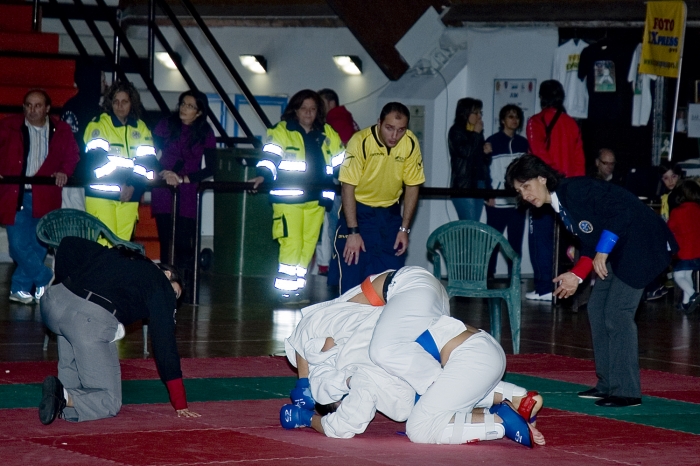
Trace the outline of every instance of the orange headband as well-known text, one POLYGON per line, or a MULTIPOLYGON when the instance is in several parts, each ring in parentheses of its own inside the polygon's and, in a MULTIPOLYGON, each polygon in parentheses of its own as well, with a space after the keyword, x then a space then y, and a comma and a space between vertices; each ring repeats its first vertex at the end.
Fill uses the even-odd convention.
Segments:
POLYGON ((382 306, 386 304, 382 296, 377 293, 373 287, 370 277, 368 277, 361 283, 361 290, 372 306, 382 306))

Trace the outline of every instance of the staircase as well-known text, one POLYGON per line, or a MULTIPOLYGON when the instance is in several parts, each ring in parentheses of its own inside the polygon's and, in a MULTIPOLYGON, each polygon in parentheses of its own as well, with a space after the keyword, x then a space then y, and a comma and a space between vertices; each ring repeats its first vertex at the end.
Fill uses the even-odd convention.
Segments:
POLYGON ((30 88, 43 88, 52 98, 52 108, 59 108, 78 92, 74 84, 75 60, 62 58, 59 54, 59 38, 57 34, 49 34, 32 31, 32 5, 28 3, 20 4, 0 4, 0 116, 22 112, 23 97, 30 88))

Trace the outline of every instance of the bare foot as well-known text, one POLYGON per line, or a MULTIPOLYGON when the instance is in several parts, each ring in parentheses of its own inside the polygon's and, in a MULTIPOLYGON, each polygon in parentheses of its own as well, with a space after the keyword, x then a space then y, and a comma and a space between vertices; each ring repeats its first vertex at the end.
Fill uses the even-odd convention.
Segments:
POLYGON ((536 428, 534 424, 527 423, 532 433, 532 437, 535 444, 540 445, 545 445, 545 439, 542 433, 536 428))

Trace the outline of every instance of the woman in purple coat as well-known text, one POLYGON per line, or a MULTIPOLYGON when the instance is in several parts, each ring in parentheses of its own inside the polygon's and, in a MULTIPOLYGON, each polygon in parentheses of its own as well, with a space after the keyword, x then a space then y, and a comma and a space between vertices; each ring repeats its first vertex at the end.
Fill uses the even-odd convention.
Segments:
MULTIPOLYGON (((153 133, 156 148, 162 151, 160 162, 163 168, 160 175, 169 185, 179 187, 179 205, 175 241, 175 252, 174 265, 180 269, 185 282, 185 292, 190 292, 195 249, 196 211, 196 195, 198 182, 212 176, 214 171, 214 157, 206 157, 203 169, 202 161, 206 149, 215 148, 216 141, 214 133, 207 121, 208 101, 206 95, 196 90, 190 90, 179 95, 177 111, 172 113, 169 117, 160 121, 153 133)), ((172 194, 168 188, 154 188, 152 192, 151 209, 156 221, 160 243, 161 261, 169 264, 169 255, 172 232, 172 194)))

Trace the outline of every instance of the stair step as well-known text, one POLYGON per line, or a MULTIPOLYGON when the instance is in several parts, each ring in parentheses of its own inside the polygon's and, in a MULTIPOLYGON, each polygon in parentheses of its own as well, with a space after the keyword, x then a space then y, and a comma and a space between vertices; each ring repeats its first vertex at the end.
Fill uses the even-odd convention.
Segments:
MULTIPOLYGON (((6 32, 4 31, 0 33, 0 50, 7 51, 30 52, 57 53, 59 49, 59 35, 51 33, 36 33, 14 32, 6 32)), ((0 8, 0 14, 2 14, 2 8, 0 8)))
POLYGON ((74 84, 75 62, 72 60, 47 60, 27 58, 9 57, 0 57, 0 85, 10 85, 21 84, 32 87, 72 87, 74 84))
POLYGON ((32 28, 33 8, 31 4, 22 5, 18 4, 0 5, 0 30, 4 32, 32 32, 32 28))
MULTIPOLYGON (((23 104, 23 97, 30 89, 37 86, 27 85, 4 85, 0 87, 0 106, 16 106, 21 107, 23 104)), ((64 87, 46 86, 42 88, 48 93, 52 100, 52 108, 56 109, 61 107, 71 98, 77 94, 78 89, 74 87, 64 87)))

